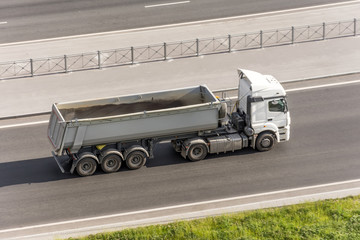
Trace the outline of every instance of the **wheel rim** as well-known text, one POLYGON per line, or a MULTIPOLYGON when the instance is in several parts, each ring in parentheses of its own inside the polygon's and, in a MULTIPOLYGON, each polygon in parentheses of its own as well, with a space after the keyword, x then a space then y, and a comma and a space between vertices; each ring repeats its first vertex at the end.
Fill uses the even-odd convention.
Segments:
POLYGON ((193 154, 193 155, 197 157, 202 155, 203 153, 203 149, 200 147, 196 147, 195 149, 194 147, 193 154))
POLYGON ((106 162, 106 166, 109 168, 113 168, 116 164, 116 161, 114 159, 110 159, 106 162))
POLYGON ((261 142, 261 146, 265 148, 267 148, 271 146, 271 140, 268 138, 264 138, 261 142))
POLYGON ((139 155, 136 155, 132 156, 131 160, 130 160, 132 164, 137 165, 140 163, 141 163, 142 157, 139 155))
POLYGON ((81 169, 84 173, 88 173, 91 172, 93 165, 93 164, 89 162, 86 162, 81 165, 81 169))

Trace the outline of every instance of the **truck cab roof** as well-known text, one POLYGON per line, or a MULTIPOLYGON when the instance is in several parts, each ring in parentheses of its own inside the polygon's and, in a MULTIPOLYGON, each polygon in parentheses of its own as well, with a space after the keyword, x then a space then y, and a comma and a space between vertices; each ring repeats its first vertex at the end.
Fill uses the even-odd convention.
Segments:
POLYGON ((279 97, 287 95, 284 89, 278 81, 273 76, 269 75, 265 75, 252 71, 244 69, 238 69, 238 73, 240 78, 246 80, 251 87, 252 93, 252 97, 256 97, 260 96, 264 98, 270 97, 274 97, 279 96, 279 97))

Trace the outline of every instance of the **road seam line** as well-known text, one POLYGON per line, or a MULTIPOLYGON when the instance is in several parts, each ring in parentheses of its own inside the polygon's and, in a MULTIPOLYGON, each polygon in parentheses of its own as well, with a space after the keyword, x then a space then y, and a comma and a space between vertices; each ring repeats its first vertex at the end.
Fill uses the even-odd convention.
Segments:
POLYGON ((255 202, 240 204, 229 206, 208 209, 195 211, 194 212, 180 213, 163 216, 153 217, 142 219, 136 220, 132 220, 120 223, 113 223, 87 227, 71 229, 45 233, 30 235, 23 236, 19 237, 11 238, 12 240, 19 239, 37 237, 45 236, 50 235, 55 235, 77 233, 102 229, 119 228, 123 228, 131 226, 138 226, 154 224, 154 222, 161 223, 171 222, 175 219, 192 219, 197 218, 203 216, 207 216, 221 214, 226 214, 230 210, 236 208, 241 208, 244 210, 236 210, 238 211, 242 211, 246 210, 257 209, 256 205, 266 205, 265 208, 283 206, 300 203, 304 201, 309 201, 306 199, 319 197, 324 195, 328 195, 345 192, 354 191, 360 191, 360 186, 355 188, 343 189, 325 192, 316 193, 301 195, 302 196, 285 197, 277 199, 266 200, 255 202), (219 213, 212 214, 212 212, 216 211, 219 213), (291 201, 289 204, 283 203, 291 201), (282 204, 275 204, 279 202, 282 204), (293 201, 297 201, 294 204, 293 201))
POLYGON ((360 83, 360 80, 353 80, 355 81, 351 81, 336 83, 326 84, 314 86, 305 87, 290 89, 286 90, 286 92, 302 91, 305 90, 316 89, 320 88, 329 87, 345 85, 356 83, 360 83))
POLYGON ((164 207, 136 211, 123 213, 109 215, 79 219, 50 223, 24 227, 10 229, 0 230, 0 233, 4 233, 25 230, 44 227, 48 227, 60 225, 98 220, 125 216, 139 214, 168 210, 179 208, 196 206, 200 205, 216 203, 243 199, 255 197, 259 197, 272 195, 276 194, 287 193, 298 191, 313 189, 317 188, 334 186, 339 185, 360 182, 360 179, 355 179, 351 180, 324 184, 295 188, 269 192, 248 195, 219 199, 192 203, 176 205, 164 207))
POLYGON ((190 3, 190 1, 181 1, 179 2, 171 2, 159 4, 149 5, 143 6, 146 8, 162 7, 165 6, 176 5, 190 3))
POLYGON ((0 129, 12 128, 17 127, 27 126, 34 125, 42 124, 50 122, 48 120, 44 120, 44 121, 31 122, 25 123, 16 124, 8 125, 0 126, 0 129))
POLYGON ((260 17, 277 14, 285 14, 299 11, 303 11, 323 8, 328 7, 332 7, 351 4, 356 3, 360 3, 360 0, 353 0, 351 1, 343 2, 327 4, 299 8, 295 8, 283 10, 252 14, 237 16, 221 18, 204 20, 198 21, 194 21, 181 23, 160 25, 156 26, 139 28, 128 29, 111 31, 105 32, 84 34, 68 36, 53 38, 25 41, 9 43, 0 44, 0 47, 12 46, 14 45, 29 44, 40 43, 50 41, 66 40, 71 39, 86 37, 93 37, 107 35, 125 33, 141 31, 146 31, 159 29, 173 27, 185 26, 197 24, 211 23, 215 22, 224 21, 236 20, 240 19, 256 17, 260 17))

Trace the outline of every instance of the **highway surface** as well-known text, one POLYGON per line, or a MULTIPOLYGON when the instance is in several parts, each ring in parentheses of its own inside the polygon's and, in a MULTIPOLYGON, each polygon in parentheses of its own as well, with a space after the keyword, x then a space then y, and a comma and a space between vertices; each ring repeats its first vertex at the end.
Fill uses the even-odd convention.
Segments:
MULTIPOLYGON (((272 151, 260 153, 249 149, 229 154, 213 155, 200 162, 189 162, 183 159, 167 144, 161 144, 156 148, 154 160, 149 161, 144 168, 131 172, 124 167, 116 174, 103 174, 100 170, 96 175, 84 178, 61 174, 55 162, 50 156, 51 147, 46 137, 47 124, 0 129, 0 230, 25 226, 146 209, 272 191, 354 179, 358 179, 360 175, 359 142, 360 94, 360 83, 358 81, 352 84, 308 89, 296 89, 310 83, 285 84, 289 97, 289 102, 292 120, 292 130, 290 142, 279 144, 272 151)), ((319 85, 316 81, 311 85, 319 85)))
POLYGON ((189 1, 163 0, 154 0, 150 1, 146 0, 110 0, 102 1, 82 0, 74 1, 52 0, 35 0, 31 1, 17 0, 7 1, 0 1, 0 43, 5 43, 75 35, 101 32, 136 28, 203 20, 244 15, 312 6, 330 3, 345 2, 337 0, 308 0, 298 1, 276 0, 269 1, 265 0, 251 1, 253 0, 193 0, 189 1))
MULTIPOLYGON (((137 171, 130 171, 123 167, 118 173, 107 175, 100 171, 94 176, 86 178, 62 174, 50 154, 51 148, 46 136, 47 124, 41 124, 4 128, 1 125, 10 125, 17 121, 12 119, 0 121, 0 232, 9 229, 98 216, 198 202, 349 180, 360 178, 360 164, 358 154, 360 129, 357 122, 360 116, 359 95, 360 83, 303 90, 289 91, 289 101, 293 122, 290 142, 277 145, 272 152, 260 153, 249 149, 229 154, 213 155, 203 161, 193 163, 183 159, 167 144, 160 144, 155 150, 155 159, 148 162, 145 167, 137 171)), ((158 5, 172 1, 97 1, 83 0, 79 1, 43 0, 26 1, 22 0, 0 1, 0 44, 5 43, 152 26, 243 15, 337 2, 342 1, 317 0, 293 1, 277 0, 243 1, 231 0, 223 1, 209 0, 173 1, 174 5, 158 5)), ((225 70, 244 65, 250 69, 278 72, 283 79, 304 77, 303 72, 316 75, 353 71, 358 58, 356 52, 357 37, 308 45, 283 47, 251 52, 195 59, 204 63, 202 68, 191 60, 167 62, 166 69, 177 77, 166 83, 173 84, 179 79, 182 84, 207 79, 214 86, 223 85, 217 80, 220 71, 222 79, 232 79, 225 70), (349 58, 346 50, 350 48, 356 58, 349 58), (217 77, 208 69, 216 69, 217 77), (199 79, 202 70, 208 72, 199 79), (180 69, 188 69, 187 76, 180 69), (271 61, 265 64, 261 60, 265 61, 271 57, 271 61)), ((92 76, 108 78, 106 83, 98 89, 108 96, 110 88, 118 94, 120 87, 114 88, 113 82, 118 84, 118 72, 109 69, 105 71, 72 74, 61 76, 61 81, 55 76, 33 78, 31 82, 23 79, 14 81, 2 82, 2 95, 5 99, 1 108, 3 112, 18 111, 20 107, 31 110, 30 106, 45 105, 47 110, 52 97, 62 95, 56 92, 48 97, 47 88, 59 88, 56 84, 70 85, 83 84, 80 79, 85 79, 90 87, 92 76)), ((155 81, 133 73, 143 72, 145 76, 159 71, 152 69, 156 64, 125 68, 120 71, 123 79, 145 79, 155 81)), ((166 85, 159 81, 151 86, 140 80, 136 84, 148 89, 166 85)), ((288 90, 304 86, 310 82, 303 82, 295 84, 284 84, 288 90)), ((121 90, 126 93, 129 89, 123 88, 126 84, 122 82, 121 90)), ((43 115, 32 121, 42 121, 43 115)), ((82 97, 70 92, 71 96, 82 97)), ((324 84, 315 81, 311 84, 324 84)))

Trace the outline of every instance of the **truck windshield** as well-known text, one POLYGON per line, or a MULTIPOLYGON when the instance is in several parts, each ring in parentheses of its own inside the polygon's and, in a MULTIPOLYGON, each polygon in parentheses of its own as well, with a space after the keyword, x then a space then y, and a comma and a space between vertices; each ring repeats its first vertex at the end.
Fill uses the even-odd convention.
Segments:
POLYGON ((273 100, 269 101, 268 105, 270 113, 271 112, 286 112, 288 111, 287 107, 287 103, 285 99, 275 99, 277 100, 273 100))

